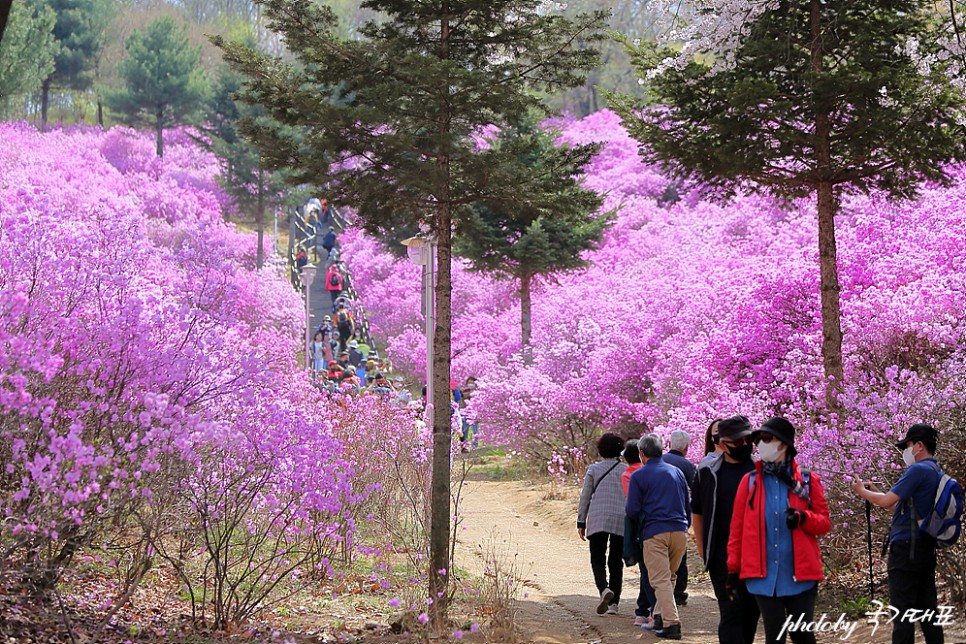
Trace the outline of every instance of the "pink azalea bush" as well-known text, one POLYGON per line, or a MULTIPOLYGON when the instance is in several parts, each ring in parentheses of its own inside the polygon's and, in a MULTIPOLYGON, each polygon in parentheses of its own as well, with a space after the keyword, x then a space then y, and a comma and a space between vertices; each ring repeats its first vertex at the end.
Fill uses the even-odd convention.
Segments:
POLYGON ((171 133, 163 161, 156 158, 149 137, 127 130, 67 129, 41 134, 23 124, 0 124, 0 561, 0 570, 50 588, 78 551, 112 526, 137 530, 176 569, 185 585, 221 589, 222 613, 213 616, 216 624, 242 619, 270 595, 278 581, 299 575, 305 562, 324 573, 333 551, 351 551, 357 508, 371 490, 357 485, 357 474, 366 464, 345 442, 356 432, 395 433, 413 421, 374 396, 351 401, 323 398, 299 370, 303 323, 302 305, 280 269, 254 270, 255 239, 225 222, 222 210, 229 202, 216 183, 217 161, 184 135, 171 133), (231 548, 220 553, 212 545, 222 535, 231 534, 233 548, 257 546, 260 559, 241 570, 231 548), (191 547, 168 553, 171 535, 179 535, 191 547), (234 602, 236 592, 254 590, 243 602, 234 602))
MULTIPOLYGON (((835 520, 841 528, 861 506, 846 489, 848 475, 893 481, 900 466, 890 443, 912 422, 932 422, 946 432, 946 462, 962 479, 962 429, 966 408, 966 249, 961 237, 966 223, 966 170, 951 167, 951 187, 925 186, 916 202, 894 203, 877 194, 846 197, 837 224, 847 382, 841 400, 846 410, 839 426, 828 416, 823 397, 816 216, 809 202, 782 203, 766 195, 743 192, 725 202, 710 201, 698 187, 673 200, 675 187, 653 167, 644 166, 616 116, 604 110, 582 120, 562 119, 562 142, 604 141, 605 147, 590 165, 584 184, 606 195, 605 209, 619 208, 619 216, 600 249, 586 256, 593 264, 585 270, 539 281, 533 292, 533 364, 525 367, 519 355, 519 306, 511 284, 495 284, 488 276, 468 273, 459 261, 454 267, 454 291, 464 303, 486 303, 454 310, 453 371, 460 385, 469 374, 480 378, 470 413, 479 418, 486 440, 540 456, 551 464, 573 447, 592 455, 588 445, 601 430, 668 433, 683 428, 693 436, 691 457, 697 460, 709 420, 742 412, 758 423, 772 415, 785 415, 801 429, 798 445, 801 460, 822 474, 833 488, 835 520)), ((422 363, 417 270, 380 252, 377 241, 359 234, 348 257, 377 333, 387 340, 396 365, 409 365, 418 373, 422 363)))

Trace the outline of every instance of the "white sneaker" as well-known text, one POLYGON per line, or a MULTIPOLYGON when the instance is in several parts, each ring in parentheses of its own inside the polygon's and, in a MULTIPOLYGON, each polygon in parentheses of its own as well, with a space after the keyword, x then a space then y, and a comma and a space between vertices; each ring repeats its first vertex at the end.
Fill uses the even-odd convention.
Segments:
POLYGON ((610 588, 605 588, 601 593, 599 603, 596 610, 597 614, 604 615, 608 610, 611 601, 614 597, 614 593, 610 588))
POLYGON ((614 615, 618 614, 618 605, 616 604, 610 604, 606 610, 606 614, 610 615, 614 615))

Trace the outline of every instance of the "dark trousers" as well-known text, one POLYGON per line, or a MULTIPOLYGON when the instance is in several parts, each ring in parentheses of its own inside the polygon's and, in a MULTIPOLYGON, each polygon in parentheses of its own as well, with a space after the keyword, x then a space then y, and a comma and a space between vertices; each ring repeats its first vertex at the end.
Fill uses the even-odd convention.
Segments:
POLYGON ((795 595, 780 597, 771 597, 760 595, 752 595, 758 605, 764 625, 766 637, 766 644, 784 644, 788 635, 794 644, 816 644, 816 638, 813 632, 787 629, 783 632, 787 619, 792 623, 798 622, 801 615, 801 623, 805 624, 813 622, 814 610, 817 594, 817 584, 811 590, 795 595))
POLYGON ((676 582, 673 590, 675 602, 680 605, 685 604, 689 594, 686 591, 688 579, 687 552, 686 550, 682 558, 681 563, 676 573, 676 582))
POLYGON ((336 301, 341 295, 341 290, 330 290, 329 292, 331 297, 333 308, 333 314, 336 310, 336 301))
POLYGON ((643 553, 641 553, 638 558, 640 574, 640 586, 635 613, 636 616, 651 616, 656 605, 656 598, 655 593, 649 582, 648 572, 643 560, 643 553))
MULTIPOLYGON (((930 609, 935 611, 937 606, 935 541, 926 537, 918 537, 914 552, 911 547, 911 540, 891 542, 887 567, 890 598, 890 604, 900 612, 893 622, 892 644, 913 644, 915 637, 915 623, 901 618, 910 609, 930 609)), ((920 624, 926 644, 943 644, 944 640, 943 628, 930 621, 922 620, 920 624)))
POLYGON ((754 644, 760 613, 756 599, 747 592, 744 582, 740 582, 739 587, 735 591, 735 600, 731 602, 726 591, 727 575, 728 577, 726 561, 714 561, 707 567, 719 608, 718 640, 720 644, 754 644))
POLYGON ((587 537, 589 541, 591 564, 597 590, 601 592, 606 588, 610 588, 614 593, 614 597, 610 602, 618 605, 621 594, 623 569, 624 565, 622 557, 623 549, 623 537, 611 533, 601 532, 587 537), (608 538, 610 542, 610 550, 608 555, 607 550, 608 538), (608 570, 610 575, 609 584, 607 576, 608 570))

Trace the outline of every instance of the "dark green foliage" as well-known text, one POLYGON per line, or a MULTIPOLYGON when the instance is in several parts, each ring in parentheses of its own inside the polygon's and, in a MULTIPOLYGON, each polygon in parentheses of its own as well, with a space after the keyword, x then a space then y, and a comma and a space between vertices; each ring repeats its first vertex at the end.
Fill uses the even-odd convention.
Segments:
POLYGON ((256 121, 265 118, 264 109, 236 102, 233 97, 242 89, 244 77, 225 66, 219 73, 207 108, 208 122, 199 127, 208 139, 202 143, 215 153, 223 162, 224 169, 220 179, 222 185, 242 210, 254 217, 258 236, 256 264, 259 269, 263 263, 263 243, 265 210, 281 201, 285 189, 284 170, 272 171, 266 169, 261 162, 258 149, 240 135, 236 127, 237 122, 244 115, 256 121))
POLYGON ((97 55, 102 45, 103 33, 109 18, 108 4, 101 0, 45 0, 45 4, 56 14, 56 20, 53 30, 53 35, 59 46, 53 71, 42 83, 42 128, 46 128, 49 93, 52 87, 67 89, 83 90, 89 88, 93 82, 97 55))
POLYGON ((127 55, 120 65, 120 73, 125 86, 106 90, 104 98, 105 104, 126 122, 132 124, 153 123, 156 130, 158 156, 163 156, 162 130, 166 127, 190 121, 204 102, 207 89, 203 71, 198 67, 200 48, 190 45, 183 26, 179 27, 172 18, 164 16, 155 20, 142 31, 136 31, 126 42, 127 55))
POLYGON ((359 40, 340 40, 332 11, 309 0, 275 0, 263 3, 271 28, 282 33, 298 64, 292 65, 215 38, 231 61, 252 78, 245 100, 265 105, 276 123, 264 124, 243 121, 242 129, 259 145, 270 164, 294 169, 293 183, 313 182, 322 176, 333 180, 334 199, 363 211, 369 229, 388 228, 390 221, 427 221, 440 198, 455 205, 466 205, 491 191, 491 160, 477 154, 471 135, 487 123, 498 123, 539 103, 527 88, 555 89, 580 83, 582 70, 596 62, 594 49, 570 50, 560 33, 584 34, 590 42, 596 39, 602 16, 583 16, 572 21, 552 14, 517 22, 506 19, 513 10, 528 11, 539 3, 521 0, 441 2, 371 1, 364 7, 384 13, 385 21, 363 25, 359 40), (446 6, 453 32, 446 42, 441 37, 440 20, 446 6), (437 161, 442 155, 448 160, 443 167, 437 161), (444 184, 450 197, 439 193, 444 184))
MULTIPOLYGON (((627 96, 608 96, 633 136, 642 142, 641 155, 679 175, 726 189, 763 187, 776 193, 792 196, 814 195, 817 201, 823 364, 827 382, 827 402, 830 413, 838 413, 837 393, 844 376, 834 221, 843 191, 879 189, 898 197, 912 197, 923 180, 945 181, 945 163, 966 159, 966 140, 961 122, 965 98, 947 76, 955 60, 941 53, 940 17, 933 2, 922 0, 788 0, 759 17, 736 48, 734 67, 710 74, 711 55, 692 60, 684 69, 671 68, 649 80, 648 89, 658 105, 649 107, 627 96), (905 53, 909 42, 918 42, 918 57, 905 53), (919 70, 920 58, 934 60, 919 70)), ((643 79, 671 52, 646 45, 628 48, 643 79)))
POLYGON ((595 144, 571 147, 554 145, 559 132, 543 129, 536 113, 502 130, 492 142, 493 148, 506 162, 492 171, 503 176, 494 183, 514 186, 514 190, 471 204, 459 227, 455 253, 469 259, 473 268, 500 277, 515 279, 520 285, 522 345, 527 349, 531 333, 531 286, 534 278, 579 268, 587 264, 581 257, 583 252, 597 247, 606 228, 613 221, 613 213, 594 216, 604 201, 598 194, 579 185, 578 179, 600 146, 595 144))
POLYGON ((598 54, 592 47, 574 48, 578 40, 590 45, 601 39, 604 13, 568 18, 539 10, 539 0, 366 0, 362 7, 382 15, 358 28, 358 39, 341 38, 333 11, 310 0, 263 0, 264 12, 271 29, 281 34, 296 63, 256 53, 247 47, 215 38, 229 62, 249 77, 242 100, 266 107, 268 119, 242 119, 241 130, 254 141, 271 167, 291 169, 295 183, 320 183, 328 179, 327 193, 337 205, 353 206, 367 230, 387 230, 397 223, 425 226, 437 247, 432 365, 433 445, 428 596, 435 599, 429 612, 437 630, 445 626, 448 596, 446 571, 450 569, 450 449, 452 437, 449 409, 452 235, 473 203, 511 194, 519 185, 500 168, 513 161, 500 148, 479 151, 473 137, 489 124, 502 126, 541 106, 536 92, 549 92, 580 85, 586 70, 598 62, 598 54))
POLYGON ((472 204, 458 231, 457 254, 467 258, 475 270, 491 272, 506 278, 516 278, 576 269, 586 265, 580 254, 596 247, 613 218, 612 214, 593 216, 604 201, 598 194, 579 185, 578 180, 587 165, 600 148, 597 144, 577 146, 555 145, 559 132, 542 128, 534 115, 503 130, 491 141, 494 148, 507 162, 492 171, 506 176, 498 183, 515 184, 515 189, 472 204))
MULTIPOLYGON (((796 195, 809 194, 822 181, 863 190, 883 189, 900 196, 911 196, 922 179, 943 180, 943 162, 964 158, 964 130, 957 120, 962 116, 963 98, 947 78, 948 63, 938 62, 925 77, 902 51, 908 38, 918 39, 923 56, 937 52, 934 4, 920 0, 823 2, 799 0, 781 3, 780 8, 764 15, 738 49, 736 67, 713 75, 707 74, 708 65, 695 61, 682 71, 665 73, 648 82, 648 88, 662 107, 649 109, 647 119, 638 117, 639 102, 611 94, 610 99, 636 138, 643 142, 642 155, 681 174, 720 186, 732 186, 746 178, 780 192, 796 195), (810 17, 813 4, 818 5, 820 38, 812 39, 810 17), (829 163, 819 162, 819 152, 825 144, 829 149, 829 163), (830 121, 827 133, 815 123, 822 114, 830 121)), ((642 78, 668 53, 644 47, 631 49, 642 78)))
POLYGON ((15 3, 10 12, 7 26, 0 44, 0 107, 4 106, 13 97, 31 93, 39 89, 43 81, 50 73, 54 67, 54 57, 58 49, 52 33, 56 17, 47 7, 34 0, 22 0, 15 3))
POLYGON ((101 0, 45 0, 45 4, 55 12, 56 20, 52 34, 60 45, 56 58, 55 71, 48 78, 51 84, 57 87, 82 90, 90 87, 92 83, 96 56, 102 44, 103 32, 107 22, 106 8, 101 0))

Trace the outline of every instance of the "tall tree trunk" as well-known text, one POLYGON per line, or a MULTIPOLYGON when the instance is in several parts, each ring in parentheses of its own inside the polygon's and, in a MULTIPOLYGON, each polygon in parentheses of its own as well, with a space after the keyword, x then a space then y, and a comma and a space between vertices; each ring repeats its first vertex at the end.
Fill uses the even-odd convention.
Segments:
MULTIPOLYGON (((831 123, 827 108, 821 101, 817 99, 815 115, 815 148, 818 180, 816 186, 817 198, 822 328, 822 355, 825 378, 826 402, 829 412, 834 413, 840 418, 840 407, 838 395, 844 382, 840 298, 840 286, 837 268, 837 254, 834 220, 838 204, 832 177, 833 173, 831 149, 831 123)), ((823 27, 821 19, 821 0, 810 0, 810 36, 811 71, 818 76, 823 70, 823 27)))
POLYGON ((50 77, 42 82, 41 121, 41 130, 42 132, 46 131, 48 118, 49 93, 51 85, 50 77))
POLYGON ((104 125, 103 110, 103 102, 99 99, 97 101, 97 122, 99 126, 103 129, 104 125))
POLYGON ((156 113, 156 153, 158 157, 163 157, 163 107, 158 107, 156 113))
POLYGON ((524 363, 528 365, 532 363, 532 355, 530 346, 531 332, 531 288, 533 275, 525 273, 521 277, 520 291, 521 307, 521 343, 524 359, 524 363))
POLYGON ((263 244, 264 232, 264 211, 265 207, 264 200, 264 184, 263 169, 259 166, 258 173, 258 188, 257 203, 255 215, 255 219, 257 235, 256 268, 260 270, 264 262, 263 244))
POLYGON ((834 220, 838 205, 833 184, 824 181, 818 187, 818 231, 822 327, 822 355, 824 372, 826 379, 826 400, 829 410, 836 413, 840 411, 838 394, 844 381, 844 371, 842 355, 842 346, 843 336, 841 328, 840 285, 837 267, 837 253, 834 220))
MULTIPOLYGON (((449 596, 448 580, 451 573, 450 556, 450 484, 452 435, 450 401, 451 313, 451 272, 452 216, 450 200, 450 162, 448 151, 444 147, 438 157, 439 179, 435 233, 437 248, 437 278, 435 284, 435 318, 433 356, 433 448, 431 494, 429 594, 432 602, 430 611, 433 627, 441 631, 446 626, 449 596)), ((448 79, 442 79, 441 106, 438 129, 442 146, 446 146, 451 127, 451 118, 445 96, 449 87, 448 79)), ((448 59, 450 34, 448 3, 444 2, 441 7, 440 58, 448 59)))

